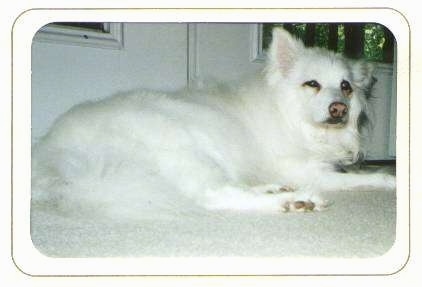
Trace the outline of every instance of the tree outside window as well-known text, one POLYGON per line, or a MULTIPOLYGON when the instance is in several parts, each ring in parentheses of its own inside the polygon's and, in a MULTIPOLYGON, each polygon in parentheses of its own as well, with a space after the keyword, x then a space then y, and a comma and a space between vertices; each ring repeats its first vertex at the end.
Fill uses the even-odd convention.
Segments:
POLYGON ((394 59, 394 47, 395 39, 391 32, 384 26, 376 23, 267 23, 263 25, 263 49, 267 49, 272 37, 272 29, 275 27, 283 27, 293 35, 303 40, 305 46, 314 46, 323 47, 336 52, 342 53, 351 58, 364 58, 370 61, 392 63, 394 59))

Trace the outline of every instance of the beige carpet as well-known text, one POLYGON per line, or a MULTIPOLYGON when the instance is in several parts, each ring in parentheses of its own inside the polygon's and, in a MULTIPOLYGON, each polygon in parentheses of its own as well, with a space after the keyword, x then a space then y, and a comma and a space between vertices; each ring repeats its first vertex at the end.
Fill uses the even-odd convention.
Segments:
POLYGON ((294 256, 361 257, 370 257, 382 255, 390 249, 395 239, 396 205, 395 192, 342 192, 327 194, 327 198, 334 203, 328 210, 321 212, 297 213, 283 213, 270 215, 223 212, 207 212, 183 213, 170 219, 161 219, 158 213, 143 220, 129 221, 106 220, 101 218, 69 217, 52 213, 47 209, 33 209, 31 219, 31 231, 33 242, 38 249, 46 255, 56 257, 116 257, 168 256, 269 256, 273 257, 294 256))

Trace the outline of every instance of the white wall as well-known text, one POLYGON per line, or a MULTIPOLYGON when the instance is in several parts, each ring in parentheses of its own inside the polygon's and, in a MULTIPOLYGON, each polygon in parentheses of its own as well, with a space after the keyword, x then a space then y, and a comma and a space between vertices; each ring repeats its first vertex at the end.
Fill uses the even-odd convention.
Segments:
POLYGON ((387 159, 394 158, 395 154, 395 139, 390 138, 390 136, 395 137, 395 111, 396 103, 392 101, 396 98, 393 94, 395 94, 395 87, 393 84, 393 69, 392 65, 386 64, 382 64, 378 66, 375 75, 377 79, 377 83, 375 84, 371 100, 375 113, 375 118, 374 127, 372 133, 372 140, 369 144, 369 155, 371 159, 387 159))
POLYGON ((196 24, 196 36, 194 48, 191 52, 195 53, 196 63, 196 67, 195 76, 201 78, 212 78, 224 81, 234 80, 254 74, 262 70, 264 66, 264 62, 255 62, 251 61, 251 25, 245 24, 196 24))
POLYGON ((124 48, 120 50, 106 49, 47 43, 34 41, 32 48, 32 135, 33 141, 43 135, 56 117, 74 105, 83 101, 96 99, 112 95, 120 91, 125 91, 141 87, 149 89, 166 90, 174 90, 185 86, 187 82, 187 28, 185 24, 124 24, 124 48))
MULTIPOLYGON (((244 24, 124 24, 124 48, 119 50, 72 46, 60 44, 51 44, 34 41, 32 55, 32 137, 34 141, 44 134, 55 118, 75 104, 87 100, 93 100, 114 94, 120 91, 125 91, 137 88, 143 88, 159 90, 175 90, 186 86, 189 80, 196 77, 232 80, 255 73, 263 68, 263 62, 251 61, 251 50, 254 40, 251 25, 244 24)), ((375 103, 377 120, 373 135, 374 139, 370 147, 370 159, 390 159, 389 144, 395 140, 389 139, 390 129, 394 130, 395 120, 390 124, 390 110, 395 104, 391 103, 392 93, 392 67, 384 66, 377 73, 378 81, 375 93, 375 103)))

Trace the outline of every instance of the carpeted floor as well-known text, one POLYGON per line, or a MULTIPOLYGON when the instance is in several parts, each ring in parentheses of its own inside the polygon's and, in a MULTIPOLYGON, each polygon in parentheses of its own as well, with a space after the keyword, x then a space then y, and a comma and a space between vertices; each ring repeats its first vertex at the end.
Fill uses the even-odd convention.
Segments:
POLYGON ((192 214, 183 213, 171 219, 148 219, 128 222, 101 219, 66 217, 38 209, 32 210, 31 223, 31 232, 34 245, 45 255, 55 257, 94 257, 191 256, 239 256, 280 257, 287 256, 370 257, 382 255, 392 247, 395 239, 396 202, 394 192, 377 192, 362 191, 353 193, 339 192, 326 195, 334 203, 328 210, 321 212, 297 213, 284 213, 269 215, 226 212, 204 212, 192 214))

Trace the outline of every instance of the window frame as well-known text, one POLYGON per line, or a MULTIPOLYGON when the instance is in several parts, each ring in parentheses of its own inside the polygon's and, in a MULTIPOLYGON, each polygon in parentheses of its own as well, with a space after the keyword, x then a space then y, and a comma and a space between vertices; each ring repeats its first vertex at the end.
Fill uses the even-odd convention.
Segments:
MULTIPOLYGON (((266 24, 272 24, 270 23, 261 23, 259 24, 252 24, 251 27, 251 39, 252 43, 251 47, 250 58, 252 62, 261 62, 265 59, 265 55, 263 39, 264 37, 263 26, 266 24)), ((386 64, 390 64, 394 63, 394 59, 389 59, 391 60, 384 60, 380 61, 376 60, 370 60, 368 61, 373 61, 377 63, 382 65, 386 64)), ((392 46, 393 51, 395 50, 395 46, 392 46)), ((351 55, 348 56, 354 58, 356 57, 352 55, 351 55)), ((319 23, 315 23, 313 24, 317 24, 319 23)), ((362 46, 362 50, 364 49, 362 46)))
POLYGON ((263 25, 264 24, 261 23, 257 24, 251 24, 250 31, 250 38, 251 42, 250 49, 250 61, 258 63, 265 62, 266 58, 266 53, 263 48, 263 25))
POLYGON ((42 27, 34 36, 34 40, 40 42, 44 42, 58 44, 81 46, 109 49, 121 49, 124 47, 123 36, 123 23, 110 23, 104 22, 104 32, 76 27, 68 26, 52 25, 48 24, 42 27))

